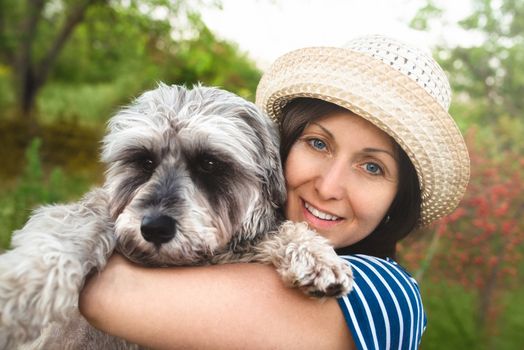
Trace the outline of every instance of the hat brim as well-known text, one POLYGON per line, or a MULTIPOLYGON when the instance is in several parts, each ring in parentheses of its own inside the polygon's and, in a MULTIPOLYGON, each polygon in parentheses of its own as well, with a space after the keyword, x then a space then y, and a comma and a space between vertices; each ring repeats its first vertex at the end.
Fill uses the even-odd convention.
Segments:
POLYGON ((418 174, 422 193, 421 224, 426 225, 448 214, 456 208, 465 191, 469 178, 469 157, 464 140, 454 120, 431 95, 412 79, 388 65, 365 54, 347 49, 327 47, 317 47, 296 50, 279 58, 264 75, 257 89, 256 102, 272 119, 279 121, 282 114, 282 108, 291 100, 298 97, 311 97, 331 102, 347 109, 368 120, 391 136, 409 156, 418 174))

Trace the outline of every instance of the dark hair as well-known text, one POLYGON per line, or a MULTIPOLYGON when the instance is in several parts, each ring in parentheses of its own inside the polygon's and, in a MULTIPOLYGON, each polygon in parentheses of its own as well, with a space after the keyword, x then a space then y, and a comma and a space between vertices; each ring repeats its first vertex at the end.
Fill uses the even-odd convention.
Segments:
MULTIPOLYGON (((387 257, 395 258, 397 242, 401 240, 416 228, 420 220, 422 197, 418 178, 415 168, 404 150, 395 142, 398 156, 399 174, 399 181, 396 195, 385 217, 372 233, 360 241, 352 245, 337 249, 337 254, 365 254, 383 258, 387 257)), ((333 113, 348 110, 339 106, 322 100, 310 98, 295 98, 284 107, 280 130, 280 151, 284 167, 290 150, 310 121, 333 113)))

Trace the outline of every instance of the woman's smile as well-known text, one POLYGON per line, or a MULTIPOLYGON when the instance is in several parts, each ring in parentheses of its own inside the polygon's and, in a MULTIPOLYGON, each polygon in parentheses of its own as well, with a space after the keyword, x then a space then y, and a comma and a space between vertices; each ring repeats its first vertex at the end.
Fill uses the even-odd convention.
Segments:
POLYGON ((328 229, 333 227, 341 223, 344 219, 341 217, 327 213, 327 212, 320 210, 316 208, 312 205, 307 202, 303 201, 303 205, 304 221, 308 222, 311 226, 320 229, 328 229))
POLYGON ((316 217, 323 220, 332 221, 340 220, 339 216, 332 215, 321 211, 317 209, 310 204, 304 201, 304 205, 307 211, 316 217))

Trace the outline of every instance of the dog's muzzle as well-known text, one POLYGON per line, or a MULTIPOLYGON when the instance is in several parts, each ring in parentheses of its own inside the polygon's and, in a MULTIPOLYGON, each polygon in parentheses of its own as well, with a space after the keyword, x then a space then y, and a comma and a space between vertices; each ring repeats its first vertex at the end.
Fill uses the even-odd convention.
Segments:
POLYGON ((157 246, 168 242, 175 236, 176 230, 176 221, 172 217, 165 215, 147 215, 142 218, 140 230, 142 235, 145 240, 154 244, 157 246))

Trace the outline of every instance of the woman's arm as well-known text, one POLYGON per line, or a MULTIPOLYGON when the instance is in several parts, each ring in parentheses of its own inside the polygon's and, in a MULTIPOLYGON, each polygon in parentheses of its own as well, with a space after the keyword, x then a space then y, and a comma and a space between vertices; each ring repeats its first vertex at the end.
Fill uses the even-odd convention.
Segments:
POLYGON ((337 301, 331 298, 324 301, 308 298, 296 290, 285 287, 273 267, 256 264, 241 264, 195 267, 150 269, 133 264, 117 254, 112 258, 104 271, 89 280, 80 297, 80 310, 91 324, 106 332, 145 346, 158 349, 182 348, 187 349, 349 349, 355 348, 337 301))

